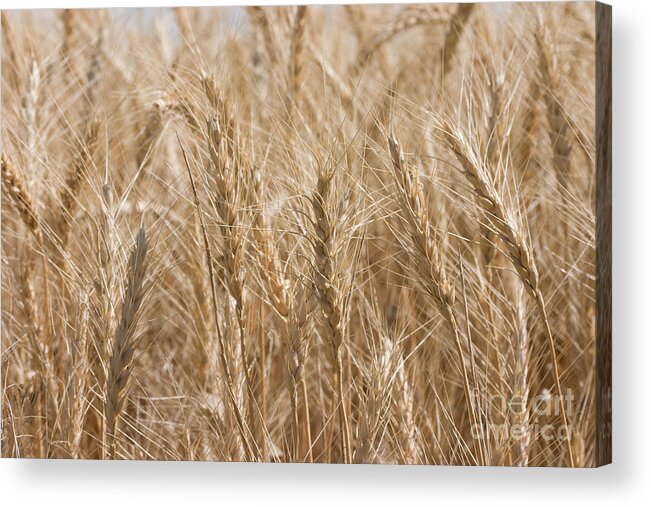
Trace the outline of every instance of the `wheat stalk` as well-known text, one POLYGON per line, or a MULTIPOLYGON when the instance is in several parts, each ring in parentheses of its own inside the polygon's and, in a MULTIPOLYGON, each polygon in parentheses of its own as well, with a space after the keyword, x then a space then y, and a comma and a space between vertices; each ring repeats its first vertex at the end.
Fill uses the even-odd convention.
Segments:
POLYGON ((259 6, 252 6, 246 8, 247 13, 253 24, 262 32, 265 43, 265 48, 268 54, 271 65, 275 66, 278 60, 274 35, 273 34, 269 18, 265 10, 259 6))
POLYGON ((529 462, 529 450, 531 442, 531 437, 529 425, 529 409, 528 405, 529 395, 529 370, 528 366, 530 350, 529 344, 530 340, 526 316, 526 305, 522 286, 515 289, 516 297, 515 317, 517 325, 514 335, 515 340, 513 383, 514 400, 519 400, 521 411, 514 410, 512 423, 521 431, 514 450, 514 462, 516 466, 527 466, 529 462))
POLYGON ((118 325, 113 340, 107 375, 104 413, 106 428, 106 442, 107 456, 111 459, 116 458, 116 443, 119 420, 126 397, 128 385, 131 373, 135 348, 134 340, 139 314, 143 299, 148 245, 144 227, 141 227, 136 238, 134 247, 131 251, 126 279, 126 287, 122 301, 122 307, 118 325))
POLYGON ((42 240, 42 233, 37 212, 32 198, 26 187, 25 181, 17 172, 15 167, 9 160, 3 151, 1 157, 1 171, 3 187, 11 199, 23 223, 40 243, 42 240))
POLYGON ((353 65, 351 74, 355 76, 359 73, 370 60, 373 55, 380 48, 396 36, 404 32, 413 28, 429 25, 437 25, 445 23, 449 17, 446 11, 437 6, 433 6, 429 8, 421 10, 417 13, 408 15, 393 22, 386 27, 365 44, 359 52, 353 65))
MULTIPOLYGON (((418 172, 407 166, 403 153, 395 137, 389 136, 388 141, 395 177, 399 192, 399 200, 403 214, 408 223, 413 249, 412 257, 418 268, 427 281, 423 285, 436 304, 440 313, 448 325, 454 340, 462 374, 468 414, 469 419, 473 425, 477 424, 477 417, 475 412, 470 383, 466 363, 467 362, 462 343, 462 334, 457 323, 454 310, 455 297, 454 286, 448 279, 435 240, 432 236, 433 229, 428 215, 427 200, 423 194, 419 179, 418 172)), ((472 354, 472 349, 468 349, 468 354, 472 354)))
POLYGON ((316 188, 313 192, 311 201, 314 218, 312 225, 314 235, 312 245, 315 259, 314 282, 318 302, 323 312, 323 337, 335 371, 336 401, 341 427, 342 448, 345 462, 350 463, 352 458, 349 423, 343 392, 343 368, 341 354, 341 347, 345 338, 345 295, 341 285, 341 274, 336 260, 340 247, 335 232, 336 227, 335 222, 336 218, 333 214, 333 184, 335 170, 319 171, 316 188))
POLYGON ((442 67, 441 75, 443 81, 451 68, 451 64, 458 50, 459 43, 462 35, 476 6, 474 3, 462 3, 458 5, 456 12, 450 18, 443 46, 443 52, 441 61, 442 67))
POLYGON ((7 59, 7 64, 3 65, 3 75, 5 75, 8 83, 12 89, 17 90, 19 81, 18 70, 18 62, 17 49, 15 46, 16 40, 17 40, 11 25, 8 19, 7 11, 3 10, 0 14, 0 20, 2 31, 2 42, 3 52, 7 59))
POLYGON ((553 151, 553 165, 558 181, 562 188, 568 188, 567 182, 571 172, 571 164, 572 148, 569 138, 569 131, 563 108, 558 98, 560 82, 557 59, 551 34, 548 25, 539 17, 535 38, 539 58, 538 63, 541 80, 544 86, 542 86, 547 118, 549 125, 549 136, 553 151))
POLYGON ((240 354, 242 363, 250 424, 256 417, 256 413, 252 379, 248 356, 247 339, 247 329, 245 317, 245 300, 244 230, 240 220, 242 195, 241 182, 238 178, 242 175, 237 160, 233 159, 234 149, 231 138, 227 137, 218 117, 213 115, 208 121, 208 147, 213 170, 213 176, 215 196, 210 200, 219 218, 221 231, 224 238, 222 259, 226 275, 224 282, 228 291, 234 302, 236 319, 238 327, 240 354))
POLYGON ((89 125, 83 139, 78 146, 78 152, 74 159, 64 180, 64 186, 59 193, 58 204, 58 214, 52 227, 57 233, 59 237, 60 247, 65 250, 68 242, 68 238, 72 224, 72 219, 78 204, 80 191, 90 169, 92 165, 93 159, 98 144, 99 120, 92 120, 89 125))
POLYGON ((304 64, 305 40, 305 34, 308 17, 308 6, 297 6, 294 20, 294 24, 291 39, 290 64, 290 94, 293 99, 293 103, 297 101, 303 75, 304 64))
MULTIPOLYGON (((555 341, 551 331, 545 303, 539 284, 539 274, 533 256, 525 239, 507 210, 487 175, 487 171, 480 159, 474 154, 469 144, 458 130, 454 130, 449 126, 444 126, 443 131, 447 145, 461 163, 464 175, 476 194, 478 204, 484 211, 487 217, 506 247, 506 253, 521 280, 538 307, 543 321, 551 356, 555 386, 559 398, 563 396, 560 379, 555 341)), ((560 402, 560 407, 562 422, 568 436, 567 440, 568 456, 572 467, 574 465, 571 442, 571 430, 569 426, 564 403, 560 402)))
POLYGON ((193 198, 200 226, 206 260, 209 276, 212 306, 219 345, 219 357, 225 379, 225 383, 228 396, 228 400, 237 423, 238 430, 247 459, 253 459, 252 447, 249 441, 249 437, 250 431, 239 408, 233 387, 234 386, 233 377, 227 356, 226 357, 227 350, 223 335, 219 325, 219 318, 216 282, 214 270, 214 258, 203 218, 203 214, 200 203, 194 179, 187 156, 186 150, 181 146, 184 160, 190 181, 193 198))

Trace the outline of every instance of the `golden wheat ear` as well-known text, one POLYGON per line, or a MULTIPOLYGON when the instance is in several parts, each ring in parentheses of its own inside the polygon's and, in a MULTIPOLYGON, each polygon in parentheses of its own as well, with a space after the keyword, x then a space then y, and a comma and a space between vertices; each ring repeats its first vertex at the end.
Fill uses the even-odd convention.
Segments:
POLYGON ((118 325, 114 335, 111 353, 109 361, 106 386, 105 414, 107 458, 112 459, 116 458, 116 445, 119 419, 126 398, 128 385, 133 365, 133 358, 135 350, 134 340, 144 294, 144 284, 147 267, 147 254, 148 244, 145 230, 143 226, 139 231, 130 255, 126 279, 126 288, 123 295, 121 312, 118 325))
POLYGON ((3 187, 12 201, 22 221, 30 232, 40 241, 42 240, 42 234, 39 220, 39 216, 35 208, 33 199, 27 189, 24 179, 19 175, 14 166, 9 160, 3 151, 1 157, 1 170, 3 187))
MULTIPOLYGON (((463 174, 476 194, 478 204, 506 247, 507 256, 522 282, 538 307, 543 321, 551 357, 556 392, 559 397, 563 396, 555 341, 553 336, 544 298, 540 288, 539 272, 527 240, 523 234, 488 176, 488 171, 460 130, 445 124, 442 130, 448 147, 461 163, 463 174)), ((567 449, 570 465, 574 467, 573 451, 570 437, 571 433, 564 403, 560 403, 561 418, 567 433, 567 449)))

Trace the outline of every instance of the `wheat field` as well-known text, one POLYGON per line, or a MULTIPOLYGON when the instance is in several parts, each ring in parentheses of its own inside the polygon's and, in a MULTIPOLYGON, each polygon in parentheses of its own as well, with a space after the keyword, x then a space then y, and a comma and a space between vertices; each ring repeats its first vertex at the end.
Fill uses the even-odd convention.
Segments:
POLYGON ((2 12, 2 457, 591 467, 597 463, 595 415, 595 5, 587 2, 551 4, 449 4, 2 12))

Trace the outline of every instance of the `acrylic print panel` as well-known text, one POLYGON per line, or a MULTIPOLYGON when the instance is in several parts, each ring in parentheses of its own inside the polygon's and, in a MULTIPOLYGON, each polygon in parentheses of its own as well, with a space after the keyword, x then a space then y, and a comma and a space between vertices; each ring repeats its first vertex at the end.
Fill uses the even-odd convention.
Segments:
POLYGON ((2 457, 592 467, 610 462, 610 8, 590 2, 570 3, 428 4, 117 10, 3 11, 2 21, 2 457))

